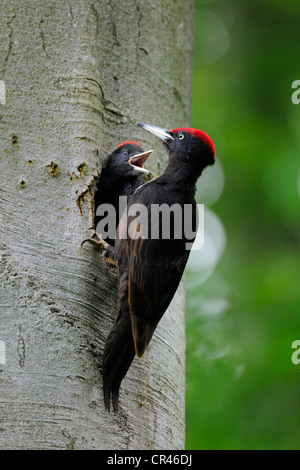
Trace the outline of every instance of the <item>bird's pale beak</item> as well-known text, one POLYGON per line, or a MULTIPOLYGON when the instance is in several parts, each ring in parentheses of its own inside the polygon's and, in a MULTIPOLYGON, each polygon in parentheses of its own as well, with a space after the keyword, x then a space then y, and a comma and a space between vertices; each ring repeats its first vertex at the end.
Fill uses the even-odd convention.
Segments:
POLYGON ((152 125, 150 125, 142 123, 137 123, 138 126, 142 128, 151 133, 160 139, 164 141, 171 140, 175 140, 167 129, 162 128, 152 125))
POLYGON ((143 165, 146 160, 151 154, 153 151, 154 150, 150 150, 133 156, 129 159, 129 164, 133 167, 138 171, 142 173, 148 174, 149 172, 148 170, 143 167, 143 165))

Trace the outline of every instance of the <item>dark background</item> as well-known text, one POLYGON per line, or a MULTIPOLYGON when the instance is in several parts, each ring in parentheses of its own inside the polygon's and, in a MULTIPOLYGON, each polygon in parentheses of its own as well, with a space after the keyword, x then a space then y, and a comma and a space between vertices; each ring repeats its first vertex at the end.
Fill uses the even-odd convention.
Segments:
POLYGON ((193 126, 207 132, 215 142, 217 164, 206 171, 199 181, 198 202, 205 204, 205 249, 193 253, 187 269, 187 380, 186 410, 187 424, 186 449, 300 449, 300 366, 292 362, 292 342, 300 339, 300 270, 299 253, 300 217, 300 106, 291 102, 293 80, 300 80, 300 0, 195 1, 195 54, 193 100, 193 126))

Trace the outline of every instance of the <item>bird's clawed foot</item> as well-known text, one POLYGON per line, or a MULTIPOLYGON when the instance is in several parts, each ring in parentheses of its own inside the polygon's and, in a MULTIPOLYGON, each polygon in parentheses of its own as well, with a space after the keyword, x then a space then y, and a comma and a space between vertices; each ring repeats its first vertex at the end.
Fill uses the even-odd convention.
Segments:
POLYGON ((94 232, 91 238, 88 238, 82 241, 81 246, 88 242, 94 245, 97 249, 101 251, 101 257, 109 258, 110 256, 113 260, 114 256, 113 255, 114 249, 113 247, 99 237, 96 232, 94 232))

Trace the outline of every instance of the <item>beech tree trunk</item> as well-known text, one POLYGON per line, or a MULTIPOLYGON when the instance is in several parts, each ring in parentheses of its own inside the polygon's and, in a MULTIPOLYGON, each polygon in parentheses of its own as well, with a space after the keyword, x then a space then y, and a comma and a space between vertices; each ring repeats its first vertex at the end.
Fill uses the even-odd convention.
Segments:
POLYGON ((103 406, 101 360, 105 339, 112 325, 118 302, 118 274, 91 245, 81 246, 81 241, 90 235, 93 182, 110 152, 123 140, 137 140, 145 150, 153 147, 155 151, 146 164, 155 177, 163 171, 167 157, 160 143, 135 125, 139 121, 171 128, 188 125, 191 117, 193 18, 193 0, 58 0, 46 2, 41 0, 0 0, 0 216, 0 449, 180 449, 184 447, 185 332, 184 289, 182 284, 158 328, 143 359, 134 361, 121 386, 119 414, 107 413, 103 406))

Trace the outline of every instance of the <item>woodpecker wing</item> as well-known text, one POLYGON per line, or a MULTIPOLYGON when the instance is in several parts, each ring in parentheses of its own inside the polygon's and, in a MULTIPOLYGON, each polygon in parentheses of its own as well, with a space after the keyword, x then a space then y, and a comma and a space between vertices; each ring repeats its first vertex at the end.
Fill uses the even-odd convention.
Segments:
POLYGON ((129 301, 132 331, 137 356, 141 357, 145 350, 159 321, 168 307, 177 289, 181 279, 188 256, 189 255, 185 254, 179 258, 177 264, 169 267, 164 264, 158 265, 150 265, 146 263, 138 257, 133 255, 131 256, 129 272, 129 301))

